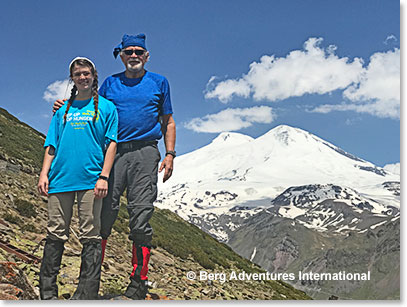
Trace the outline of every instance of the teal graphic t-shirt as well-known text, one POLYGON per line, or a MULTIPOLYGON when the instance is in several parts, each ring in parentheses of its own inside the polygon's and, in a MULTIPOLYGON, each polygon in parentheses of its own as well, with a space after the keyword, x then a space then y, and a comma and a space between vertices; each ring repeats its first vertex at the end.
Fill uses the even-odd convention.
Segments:
POLYGON ((56 112, 51 122, 44 146, 44 147, 53 146, 55 149, 55 156, 52 162, 48 176, 49 180, 49 193, 55 193, 93 189, 103 168, 105 147, 112 141, 117 142, 117 132, 118 120, 117 111, 113 103, 100 96, 99 95, 98 114, 95 122, 92 121, 94 114, 94 107, 93 98, 86 100, 75 100, 72 104, 67 114, 66 123, 64 123, 64 115, 67 107, 67 103, 56 112))

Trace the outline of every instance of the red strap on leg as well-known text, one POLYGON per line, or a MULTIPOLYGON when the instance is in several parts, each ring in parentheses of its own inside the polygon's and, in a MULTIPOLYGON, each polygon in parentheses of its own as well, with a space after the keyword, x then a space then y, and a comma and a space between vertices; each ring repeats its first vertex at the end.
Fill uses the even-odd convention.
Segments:
POLYGON ((152 249, 142 246, 135 246, 133 243, 132 252, 132 258, 133 270, 130 277, 134 277, 134 275, 140 275, 141 280, 146 280, 148 279, 147 275, 148 271, 148 265, 150 257, 150 250, 152 249), (140 258, 143 258, 139 260, 137 256, 137 253, 139 253, 140 258), (139 266, 139 261, 141 266, 141 269, 139 266))
POLYGON ((132 263, 133 265, 137 265, 138 264, 137 257, 137 248, 133 243, 132 245, 132 263))
POLYGON ((107 239, 102 239, 101 243, 102 249, 102 258, 101 263, 103 263, 104 259, 106 246, 107 242, 107 239))
POLYGON ((150 257, 150 249, 146 247, 142 247, 143 255, 143 265, 141 271, 141 275, 140 273, 141 280, 146 280, 148 279, 147 275, 148 271, 148 265, 150 257))

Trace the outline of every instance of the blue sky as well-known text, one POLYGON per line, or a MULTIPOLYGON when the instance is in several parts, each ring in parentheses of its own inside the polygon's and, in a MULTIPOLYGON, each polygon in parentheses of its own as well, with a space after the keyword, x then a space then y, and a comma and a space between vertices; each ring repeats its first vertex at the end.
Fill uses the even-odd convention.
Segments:
POLYGON ((381 166, 400 161, 400 97, 399 93, 400 3, 394 0, 287 0, 281 1, 273 0, 233 1, 229 0, 117 1, 15 1, 2 3, 0 64, 3 76, 0 85, 0 106, 46 135, 51 118, 52 97, 61 95, 63 86, 58 87, 56 81, 65 81, 68 76, 68 63, 78 55, 89 57, 95 62, 101 83, 108 75, 124 70, 121 61, 113 59, 112 50, 120 41, 123 34, 145 33, 151 57, 146 69, 166 76, 170 82, 175 120, 177 124, 177 153, 182 154, 206 145, 222 131, 229 130, 257 137, 278 125, 285 124, 306 130, 362 158, 381 166), (55 92, 50 91, 49 85, 54 86, 55 92))

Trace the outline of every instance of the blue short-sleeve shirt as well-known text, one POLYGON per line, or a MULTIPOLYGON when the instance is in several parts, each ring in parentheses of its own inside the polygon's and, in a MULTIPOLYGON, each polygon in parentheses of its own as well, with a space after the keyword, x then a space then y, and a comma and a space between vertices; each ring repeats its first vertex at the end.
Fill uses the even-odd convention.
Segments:
POLYGON ((127 78, 124 72, 110 76, 104 82, 98 91, 100 95, 113 102, 117 109, 119 119, 118 124, 118 142, 125 142, 135 140, 141 140, 145 141, 158 140, 162 137, 161 126, 159 119, 160 116, 174 113, 172 109, 169 84, 166 78, 158 74, 147 71, 142 78, 127 78))

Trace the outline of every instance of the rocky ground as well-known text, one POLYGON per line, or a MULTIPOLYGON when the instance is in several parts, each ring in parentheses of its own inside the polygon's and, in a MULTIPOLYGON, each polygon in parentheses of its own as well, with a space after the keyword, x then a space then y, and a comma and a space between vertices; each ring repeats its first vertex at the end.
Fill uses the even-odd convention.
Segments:
MULTIPOLYGON (((202 270, 214 273, 224 272, 228 273, 232 271, 233 267, 226 269, 218 266, 213 270, 206 270, 191 258, 184 259, 175 256, 158 246, 152 250, 149 275, 150 285, 148 299, 190 300, 237 299, 253 300, 286 299, 310 299, 302 291, 298 291, 286 284, 273 281, 228 281, 222 284, 218 281, 187 280, 187 272, 192 271, 198 274, 202 270)), ((43 251, 47 217, 46 198, 38 196, 36 189, 38 177, 35 173, 22 171, 18 166, 3 160, 0 176, 0 204, 1 208, 0 223, 0 239, 5 242, 41 259, 43 251)), ((114 230, 108 241, 106 255, 103 267, 100 292, 101 298, 108 299, 122 294, 126 287, 131 269, 131 245, 125 234, 114 230)), ((1 272, 0 291, 3 295, 1 299, 38 299, 38 276, 40 263, 26 263, 16 256, 0 248, 0 268, 1 272)), ((80 262, 81 245, 76 236, 78 220, 75 212, 71 225, 72 229, 70 238, 65 247, 61 270, 58 280, 60 299, 68 299, 72 296, 78 281, 80 262)))

